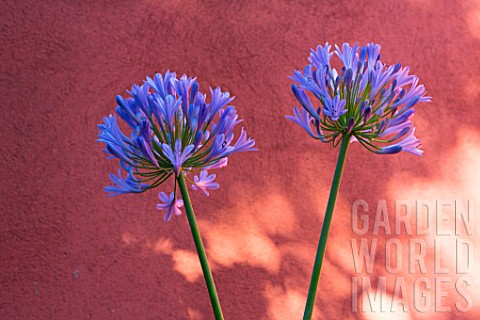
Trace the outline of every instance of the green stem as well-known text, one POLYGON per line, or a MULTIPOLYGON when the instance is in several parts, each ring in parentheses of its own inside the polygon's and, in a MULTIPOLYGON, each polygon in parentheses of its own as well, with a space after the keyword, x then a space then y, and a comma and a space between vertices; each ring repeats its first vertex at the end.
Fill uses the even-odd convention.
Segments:
POLYGON ((325 216, 322 228, 314 265, 306 305, 303 320, 310 320, 312 317, 315 300, 322 264, 324 257, 326 248, 327 240, 335 204, 340 185, 341 180, 345 163, 346 156, 350 138, 350 135, 344 134, 343 136, 334 176, 329 197, 325 216))
POLYGON ((210 298, 215 317, 216 320, 223 320, 224 318, 222 313, 220 304, 216 290, 215 285, 211 271, 208 262, 203 244, 201 238, 198 226, 195 217, 193 209, 188 193, 184 178, 182 172, 177 178, 178 183, 182 196, 184 203, 187 216, 197 251, 203 272, 204 278, 206 283, 210 298))

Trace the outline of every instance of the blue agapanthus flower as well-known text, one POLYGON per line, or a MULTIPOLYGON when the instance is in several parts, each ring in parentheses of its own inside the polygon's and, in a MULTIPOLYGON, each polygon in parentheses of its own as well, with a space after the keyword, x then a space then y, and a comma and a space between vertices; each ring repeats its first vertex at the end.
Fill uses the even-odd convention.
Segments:
MULTIPOLYGON (((212 190, 218 188, 218 183, 214 182, 215 175, 208 175, 207 170, 222 168, 227 165, 227 157, 236 152, 254 151, 254 140, 248 137, 243 127, 238 137, 234 142, 234 127, 242 121, 238 116, 234 106, 230 105, 233 99, 228 92, 222 92, 220 88, 210 89, 211 99, 207 102, 206 95, 201 93, 196 79, 184 75, 178 79, 175 73, 167 71, 164 75, 156 74, 152 80, 149 76, 142 86, 133 85, 129 98, 117 97, 116 115, 110 115, 104 118, 104 123, 99 125, 98 141, 106 144, 104 151, 110 158, 119 158, 121 169, 118 169, 118 175, 110 174, 113 185, 105 187, 105 191, 112 196, 128 193, 139 193, 158 186, 172 176, 183 174, 187 180, 191 182, 194 190, 200 190, 208 196, 208 189, 212 190), (129 135, 125 135, 119 127, 118 117, 128 125, 130 131, 129 135), (195 177, 195 181, 189 180, 187 176, 191 172, 200 172, 200 178, 195 177)), ((163 202, 156 207, 166 210, 165 220, 169 220, 173 213, 179 214, 179 207, 184 203, 178 200, 175 187, 173 192, 169 197, 163 192, 159 196, 163 202)))
POLYGON ((403 67, 399 64, 393 65, 385 65, 380 60, 380 45, 371 43, 361 48, 356 44, 352 47, 346 43, 340 49, 337 45, 332 53, 330 44, 326 43, 324 47, 318 46, 316 50, 311 50, 309 61, 303 72, 296 70, 291 78, 298 83, 292 85, 292 91, 302 108, 294 107, 294 115, 286 117, 301 126, 311 137, 326 142, 332 142, 336 147, 344 134, 351 135, 351 141, 358 141, 370 151, 380 154, 391 154, 405 151, 418 155, 422 154, 420 140, 416 138, 412 120, 415 111, 414 107, 420 102, 430 102, 431 97, 426 96, 426 90, 417 77, 409 74, 409 67, 403 67), (331 66, 330 61, 334 54, 338 57, 342 66, 340 72, 331 66), (320 101, 321 106, 315 108, 307 92, 320 101))

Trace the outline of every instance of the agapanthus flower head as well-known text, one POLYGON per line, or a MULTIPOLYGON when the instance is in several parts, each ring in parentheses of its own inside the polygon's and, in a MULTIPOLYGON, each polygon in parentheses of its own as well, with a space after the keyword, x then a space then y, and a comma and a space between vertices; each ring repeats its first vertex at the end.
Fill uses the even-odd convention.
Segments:
MULTIPOLYGON (((218 183, 213 182, 215 175, 208 175, 207 170, 220 168, 227 165, 227 157, 236 152, 254 151, 254 140, 248 137, 244 129, 240 130, 239 136, 235 140, 234 127, 242 121, 238 116, 234 106, 230 105, 234 98, 227 92, 222 92, 220 88, 210 89, 211 100, 207 102, 207 96, 199 91, 199 85, 195 78, 184 76, 177 78, 175 73, 167 71, 164 75, 156 74, 153 79, 148 76, 143 85, 133 85, 129 98, 117 97, 116 115, 110 115, 104 118, 104 123, 99 125, 98 141, 106 144, 104 151, 110 158, 118 158, 122 169, 126 172, 125 179, 119 168, 118 176, 110 175, 113 186, 106 186, 105 191, 111 195, 143 192, 158 186, 172 176, 177 176, 181 174, 194 185, 194 189, 208 194, 207 189, 212 190, 218 188, 218 183), (126 136, 119 127, 117 116, 127 124, 131 132, 126 136), (195 182, 189 180, 187 176, 191 172, 201 172, 199 180, 196 176, 195 182)), ((156 207, 167 210, 166 221, 170 220, 171 212, 177 213, 180 207, 175 187, 174 192, 168 197, 164 194, 159 194, 164 203, 156 207)))
POLYGON ((387 65, 380 61, 380 45, 371 43, 360 48, 357 43, 353 47, 346 43, 332 51, 330 44, 323 45, 311 51, 308 65, 301 71, 296 70, 291 78, 297 83, 292 85, 292 90, 303 110, 294 107, 294 115, 286 117, 299 125, 311 136, 324 142, 331 142, 336 146, 344 135, 350 135, 352 141, 358 141, 370 151, 381 154, 390 154, 405 151, 418 155, 422 155, 420 140, 416 138, 412 120, 415 111, 414 107, 419 103, 431 101, 431 97, 426 96, 425 87, 419 83, 418 77, 409 74, 409 67, 403 67, 399 64, 387 65), (335 54, 342 66, 339 71, 331 67, 331 58, 335 54), (308 93, 319 101, 319 106, 315 106, 311 101, 308 93))

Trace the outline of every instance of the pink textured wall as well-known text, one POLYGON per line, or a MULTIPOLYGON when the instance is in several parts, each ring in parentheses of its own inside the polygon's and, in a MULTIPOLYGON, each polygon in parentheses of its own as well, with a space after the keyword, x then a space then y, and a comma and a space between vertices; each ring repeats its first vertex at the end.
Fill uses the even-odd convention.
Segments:
MULTIPOLYGON (((198 76, 202 90, 219 85, 237 95, 236 105, 249 133, 256 139, 260 152, 233 156, 228 167, 217 172, 221 187, 208 198, 194 193, 193 201, 213 270, 226 319, 301 319, 304 303, 337 151, 310 138, 298 127, 284 119, 294 104, 288 76, 306 64, 309 49, 317 44, 373 41, 381 44, 383 62, 410 65, 433 98, 433 103, 419 107, 416 117, 417 132, 423 142, 425 155, 422 159, 408 154, 378 157, 355 145, 350 148, 317 301, 316 319, 476 319, 480 318, 479 275, 468 274, 473 307, 466 313, 457 312, 454 303, 459 300, 452 283, 445 285, 450 294, 443 302, 452 312, 417 312, 412 305, 412 283, 416 277, 405 270, 394 276, 385 272, 385 250, 379 249, 371 282, 385 275, 389 296, 394 295, 394 277, 404 275, 411 311, 392 315, 370 312, 352 312, 351 278, 355 276, 350 239, 375 238, 383 245, 389 238, 386 234, 358 236, 351 229, 351 204, 358 199, 365 199, 370 205, 371 225, 378 199, 386 199, 390 210, 395 199, 451 199, 480 201, 478 190, 480 147, 480 82, 480 1, 420 0, 398 1, 160 1, 20 1, 0 0, 0 89, 1 93, 0 148, 0 319, 212 319, 210 305, 185 216, 175 217, 168 225, 162 222, 162 213, 156 210, 156 191, 107 199, 102 190, 115 163, 106 161, 96 140, 96 124, 115 107, 114 97, 147 76, 167 69, 198 76)), ((429 241, 427 276, 434 281, 432 247, 429 241)), ((454 283, 453 261, 448 252, 444 258, 454 283)), ((473 237, 468 238, 478 246, 480 229, 477 223, 473 237)), ((396 237, 407 247, 409 237, 402 233, 396 237)), ((480 256, 477 248, 473 256, 478 271, 480 256)))

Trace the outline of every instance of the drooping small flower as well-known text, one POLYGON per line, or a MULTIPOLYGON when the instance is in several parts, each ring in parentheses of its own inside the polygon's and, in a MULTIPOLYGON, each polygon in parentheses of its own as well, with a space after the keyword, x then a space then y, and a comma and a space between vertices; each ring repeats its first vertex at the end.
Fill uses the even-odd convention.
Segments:
POLYGON ((181 199, 176 199, 174 191, 173 193, 172 191, 169 197, 165 192, 160 192, 158 196, 161 202, 161 203, 157 204, 157 208, 161 210, 165 210, 166 212, 164 217, 164 221, 167 222, 171 219, 173 212, 176 216, 181 214, 181 212, 179 208, 183 206, 183 200, 181 199))
MULTIPOLYGON (((204 176, 203 170, 219 169, 227 165, 229 156, 234 153, 254 150, 255 141, 248 137, 243 127, 235 140, 234 126, 243 121, 238 117, 235 107, 229 104, 235 99, 227 92, 222 92, 220 88, 210 89, 211 101, 207 102, 207 96, 199 91, 199 85, 195 78, 184 76, 177 78, 175 73, 167 71, 164 75, 158 73, 152 78, 148 77, 142 86, 133 85, 129 98, 117 97, 116 113, 128 126, 131 131, 128 135, 124 134, 119 126, 116 115, 110 115, 104 118, 104 123, 99 125, 98 141, 106 144, 104 150, 109 159, 118 158, 122 169, 127 173, 125 178, 119 168, 118 175, 109 175, 114 185, 105 187, 106 192, 113 196, 126 193, 139 193, 157 187, 172 176, 177 177, 182 174, 187 181, 189 172, 202 172, 198 181, 192 182, 195 190, 200 190, 208 195, 207 189, 212 190, 218 188, 218 183, 208 180, 216 175, 204 176)), ((178 205, 167 204, 167 198, 160 193, 159 197, 164 203, 157 206, 158 209, 167 210, 166 221, 170 219, 172 212, 179 212, 178 205)), ((175 186, 173 194, 173 199, 178 199, 175 186)))
POLYGON ((419 103, 432 101, 430 97, 426 96, 425 87, 419 83, 418 77, 409 74, 409 67, 403 67, 399 64, 385 65, 380 60, 380 45, 372 43, 360 48, 356 43, 353 47, 346 43, 332 51, 330 44, 323 45, 311 50, 308 66, 303 71, 296 70, 291 78, 299 85, 292 84, 292 90, 303 110, 294 107, 294 116, 286 117, 301 126, 309 135, 326 143, 331 142, 336 146, 344 135, 349 135, 352 142, 357 141, 370 151, 381 154, 390 154, 405 151, 417 155, 422 154, 420 141, 416 138, 412 118, 415 112, 414 107, 419 103), (335 54, 343 65, 340 71, 331 67, 331 58, 335 54), (319 102, 320 106, 315 107, 306 92, 311 93, 319 102))
POLYGON ((203 170, 200 174, 200 177, 196 176, 194 176, 194 184, 192 185, 192 189, 196 190, 200 190, 207 196, 209 196, 209 192, 206 190, 215 190, 219 188, 219 184, 216 182, 214 182, 216 175, 214 174, 209 175, 207 171, 203 170))

